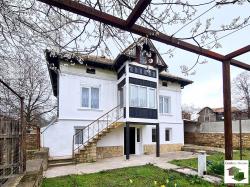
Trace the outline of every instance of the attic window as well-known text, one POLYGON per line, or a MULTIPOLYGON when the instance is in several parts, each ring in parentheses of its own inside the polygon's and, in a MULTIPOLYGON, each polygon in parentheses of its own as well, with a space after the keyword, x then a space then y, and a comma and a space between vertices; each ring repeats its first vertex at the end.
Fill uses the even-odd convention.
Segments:
POLYGON ((90 74, 95 74, 96 73, 94 68, 87 68, 86 72, 90 74))
POLYGON ((162 84, 162 86, 168 87, 168 83, 165 81, 163 81, 162 84))
POLYGON ((147 59, 145 55, 145 53, 146 52, 142 51, 140 53, 140 64, 146 64, 147 59))

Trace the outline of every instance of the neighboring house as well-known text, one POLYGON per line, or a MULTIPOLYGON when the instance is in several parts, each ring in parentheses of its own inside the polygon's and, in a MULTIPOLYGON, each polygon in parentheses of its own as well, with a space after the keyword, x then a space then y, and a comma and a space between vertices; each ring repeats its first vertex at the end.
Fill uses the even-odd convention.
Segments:
POLYGON ((192 83, 192 81, 171 75, 165 71, 168 67, 150 40, 142 38, 137 42, 131 45, 121 54, 114 60, 101 57, 86 55, 61 53, 57 54, 50 51, 46 51, 46 56, 54 94, 58 100, 58 119, 56 123, 48 127, 43 133, 43 146, 50 148, 50 157, 72 155, 81 162, 90 161, 94 161, 98 158, 101 158, 126 155, 127 160, 130 154, 134 154, 138 155, 156 153, 157 157, 161 153, 169 151, 181 150, 181 147, 184 143, 184 137, 183 122, 181 112, 181 89, 185 86, 192 83))
MULTIPOLYGON (((204 108, 200 110, 198 120, 198 122, 202 123, 203 122, 210 122, 223 121, 224 119, 224 108, 213 108, 213 109, 208 107, 204 107, 204 108)), ((235 107, 232 107, 232 120, 236 120, 239 119, 238 114, 239 110, 235 107)))

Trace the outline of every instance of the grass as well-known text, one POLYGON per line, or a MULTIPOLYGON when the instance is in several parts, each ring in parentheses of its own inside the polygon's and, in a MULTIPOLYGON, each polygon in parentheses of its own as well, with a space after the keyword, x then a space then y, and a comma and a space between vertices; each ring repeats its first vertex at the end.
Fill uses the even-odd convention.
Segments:
MULTIPOLYGON (((194 159, 175 160, 169 162, 171 163, 180 166, 186 167, 190 167, 196 169, 198 168, 198 162, 197 158, 192 158, 194 159)), ((216 153, 209 156, 207 156, 207 162, 223 162, 224 160, 224 154, 222 153, 216 153)), ((244 150, 243 153, 243 160, 250 160, 250 150, 244 150)), ((233 153, 233 156, 234 160, 239 160, 240 158, 240 153, 241 152, 237 151, 233 153)), ((208 173, 210 172, 208 167, 208 173)))
MULTIPOLYGON (((224 172, 224 154, 222 153, 217 153, 207 156, 207 161, 208 165, 207 170, 208 174, 214 174, 221 175, 223 178, 224 172)), ((184 167, 188 167, 196 169, 198 169, 198 162, 197 158, 192 158, 194 159, 175 160, 170 161, 170 163, 180 166, 184 167)), ((250 150, 244 150, 243 153, 243 160, 250 160, 250 150)), ((241 152, 237 151, 233 153, 233 156, 234 160, 240 160, 240 153, 241 152)), ((249 179, 250 177, 250 171, 249 173, 249 179)), ((250 185, 244 185, 246 186, 250 186, 250 185)))
POLYGON ((77 175, 70 175, 61 177, 51 178, 46 178, 43 180, 42 187, 123 187, 127 186, 132 187, 154 187, 156 186, 161 187, 165 187, 161 185, 164 185, 170 187, 184 187, 189 186, 196 187, 201 186, 206 187, 215 186, 203 180, 202 180, 196 176, 185 176, 175 172, 161 169, 155 166, 148 164, 149 165, 141 166, 131 167, 119 169, 109 170, 91 174, 77 175))

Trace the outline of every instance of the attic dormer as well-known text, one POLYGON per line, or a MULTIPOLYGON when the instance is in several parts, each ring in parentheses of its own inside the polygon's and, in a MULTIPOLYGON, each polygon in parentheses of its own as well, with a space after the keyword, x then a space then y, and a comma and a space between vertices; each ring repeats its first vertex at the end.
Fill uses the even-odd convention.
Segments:
POLYGON ((127 60, 129 59, 140 64, 154 67, 159 69, 159 71, 161 71, 167 69, 168 66, 167 65, 160 55, 158 51, 155 47, 151 40, 147 38, 141 37, 143 38, 139 38, 137 42, 135 42, 132 44, 127 48, 119 55, 118 56, 115 61, 115 66, 119 67, 122 64, 127 60))

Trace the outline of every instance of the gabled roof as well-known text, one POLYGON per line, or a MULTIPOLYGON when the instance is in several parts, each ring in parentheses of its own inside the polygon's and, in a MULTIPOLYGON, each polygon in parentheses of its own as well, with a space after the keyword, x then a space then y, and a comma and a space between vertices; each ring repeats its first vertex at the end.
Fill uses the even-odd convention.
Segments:
POLYGON ((153 51, 157 56, 159 60, 157 65, 160 71, 164 70, 168 68, 168 66, 162 57, 159 52, 155 47, 153 43, 150 39, 144 37, 140 37, 137 41, 128 46, 125 50, 116 57, 114 66, 117 67, 118 67, 125 61, 129 59, 134 60, 136 59, 136 49, 135 51, 136 46, 141 46, 145 43, 147 43, 149 46, 151 51, 153 51))
POLYGON ((205 107, 201 109, 198 113, 199 114, 205 109, 207 108, 208 109, 212 111, 213 113, 213 109, 209 107, 205 107))
POLYGON ((150 39, 142 37, 143 38, 139 38, 137 42, 135 42, 128 47, 120 54, 119 54, 115 60, 103 56, 85 55, 77 53, 73 53, 65 52, 58 53, 49 50, 45 50, 46 59, 52 86, 54 96, 57 96, 57 85, 58 87, 57 78, 57 71, 60 67, 60 62, 62 61, 67 62, 73 64, 81 64, 85 65, 113 70, 117 69, 117 66, 127 60, 130 59, 134 60, 136 57, 136 53, 131 53, 131 49, 133 50, 138 45, 143 45, 146 41, 149 46, 151 50, 157 55, 159 60, 157 65, 160 72, 159 79, 179 83, 183 87, 189 84, 193 83, 193 81, 172 75, 161 70, 166 70, 168 66, 162 58, 158 51, 155 47, 150 39))
MULTIPOLYGON (((222 107, 220 108, 213 108, 212 110, 216 113, 223 113, 224 112, 224 108, 222 107)), ((236 112, 239 111, 236 107, 232 107, 231 110, 232 112, 236 112)))
MULTIPOLYGON (((223 107, 219 108, 215 108, 206 107, 202 108, 198 114, 202 111, 207 108, 211 110, 212 112, 217 113, 223 113, 224 112, 224 108, 223 107)), ((236 112, 239 111, 236 107, 232 107, 231 110, 232 112, 236 112)))
POLYGON ((59 69, 60 65, 60 61, 63 61, 68 62, 74 64, 83 64, 85 65, 97 67, 109 69, 113 69, 113 60, 105 57, 103 56, 83 55, 81 54, 64 52, 62 53, 57 53, 53 51, 45 50, 45 54, 47 62, 47 66, 48 68, 54 96, 57 96, 57 85, 58 87, 57 80, 57 70, 59 69))

